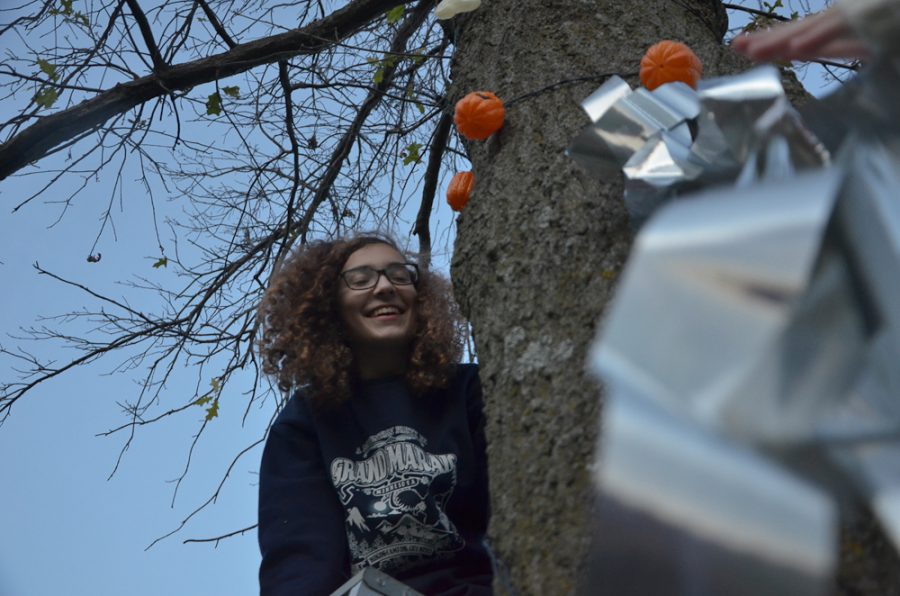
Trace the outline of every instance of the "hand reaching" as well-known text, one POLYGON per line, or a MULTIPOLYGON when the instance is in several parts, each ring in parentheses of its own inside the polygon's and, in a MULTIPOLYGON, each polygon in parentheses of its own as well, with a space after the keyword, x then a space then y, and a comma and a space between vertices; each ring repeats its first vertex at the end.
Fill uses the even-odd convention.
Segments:
POLYGON ((831 7, 823 12, 767 30, 738 36, 732 41, 732 47, 737 51, 755 61, 790 60, 813 60, 819 58, 843 58, 866 59, 872 57, 872 52, 851 27, 844 14, 836 7, 831 7))

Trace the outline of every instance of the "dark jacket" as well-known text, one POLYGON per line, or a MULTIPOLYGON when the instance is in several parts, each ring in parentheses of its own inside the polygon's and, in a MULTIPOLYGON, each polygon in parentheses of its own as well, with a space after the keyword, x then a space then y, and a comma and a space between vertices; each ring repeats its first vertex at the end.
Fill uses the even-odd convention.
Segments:
POLYGON ((490 595, 491 566, 483 541, 489 515, 481 389, 475 365, 459 365, 449 389, 418 397, 411 396, 402 377, 359 383, 351 400, 327 411, 311 410, 301 392, 294 396, 275 420, 266 443, 260 472, 259 539, 263 559, 259 574, 262 596, 328 595, 362 567, 375 566, 426 595, 490 595))

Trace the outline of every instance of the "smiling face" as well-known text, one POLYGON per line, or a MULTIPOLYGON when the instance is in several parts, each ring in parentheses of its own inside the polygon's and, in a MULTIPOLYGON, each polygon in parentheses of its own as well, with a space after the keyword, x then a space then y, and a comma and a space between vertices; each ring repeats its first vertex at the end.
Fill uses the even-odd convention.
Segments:
MULTIPOLYGON (((415 331, 416 321, 415 305, 417 294, 416 285, 395 285, 383 274, 378 277, 375 287, 362 290, 351 290, 343 280, 339 281, 339 304, 341 316, 347 332, 349 343, 358 357, 371 352, 395 351, 404 356, 415 331)), ((405 263, 405 258, 396 250, 388 244, 377 243, 364 246, 351 254, 342 268, 342 272, 365 266, 381 271, 392 264, 405 263)))

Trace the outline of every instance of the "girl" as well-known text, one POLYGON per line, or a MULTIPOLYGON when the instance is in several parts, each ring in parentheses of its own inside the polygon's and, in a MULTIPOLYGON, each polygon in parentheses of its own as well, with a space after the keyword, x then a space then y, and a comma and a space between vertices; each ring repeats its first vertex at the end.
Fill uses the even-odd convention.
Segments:
POLYGON ((389 238, 365 234, 351 239, 311 243, 292 254, 276 273, 259 309, 262 332, 260 349, 265 372, 274 376, 283 392, 297 390, 270 428, 260 471, 259 539, 262 556, 260 579, 262 596, 329 594, 361 568, 374 566, 427 595, 491 595, 491 563, 483 542, 489 514, 481 393, 475 365, 460 365, 462 323, 444 280, 408 261, 389 238))

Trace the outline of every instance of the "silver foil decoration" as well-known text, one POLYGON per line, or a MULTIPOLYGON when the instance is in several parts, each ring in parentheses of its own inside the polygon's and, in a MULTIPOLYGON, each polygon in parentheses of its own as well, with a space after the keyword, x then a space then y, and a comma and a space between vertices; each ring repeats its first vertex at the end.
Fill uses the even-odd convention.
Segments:
POLYGON ((625 202, 633 222, 637 227, 660 205, 677 195, 714 184, 736 181, 745 185, 761 179, 781 177, 806 168, 820 166, 828 162, 828 151, 803 126, 798 115, 786 99, 778 71, 771 67, 761 67, 737 76, 702 81, 696 91, 682 83, 670 83, 651 91, 641 88, 633 90, 619 77, 612 77, 581 104, 593 123, 576 136, 568 150, 573 158, 598 176, 610 176, 621 169, 625 175, 625 202))
POLYGON ((598 173, 620 166, 626 175, 626 200, 633 217, 653 215, 641 229, 589 359, 589 367, 606 385, 605 417, 593 472, 598 494, 597 538, 583 594, 595 593, 598 586, 618 595, 830 594, 836 565, 838 504, 849 495, 866 500, 898 552, 900 548, 900 204, 900 131, 896 88, 900 73, 875 69, 849 92, 826 102, 819 109, 840 114, 855 125, 833 137, 834 162, 777 89, 772 71, 759 70, 706 84, 695 94, 682 84, 662 94, 629 90, 612 80, 584 103, 594 123, 572 142, 571 155, 598 173))
POLYGON ((424 596, 419 592, 414 590, 408 586, 375 568, 369 567, 360 571, 329 596, 424 596))
POLYGON ((770 595, 814 596, 825 593, 834 561, 836 508, 826 494, 757 453, 639 397, 615 392, 604 408, 604 438, 601 464, 595 468, 595 478, 602 488, 597 504, 597 532, 589 574, 581 593, 645 596, 770 595))

